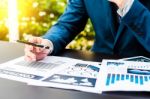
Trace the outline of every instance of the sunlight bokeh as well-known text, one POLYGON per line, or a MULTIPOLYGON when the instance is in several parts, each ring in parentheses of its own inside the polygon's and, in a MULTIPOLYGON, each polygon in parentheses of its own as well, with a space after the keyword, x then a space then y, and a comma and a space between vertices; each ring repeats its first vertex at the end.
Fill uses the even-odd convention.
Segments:
POLYGON ((19 39, 18 24, 18 19, 17 14, 18 16, 17 5, 17 1, 15 0, 8 0, 8 24, 9 36, 9 40, 10 42, 14 42, 19 39))
MULTIPOLYGON (((13 41, 17 39, 25 40, 26 39, 30 36, 32 35, 35 36, 41 36, 45 34, 57 21, 60 16, 61 16, 65 9, 67 4, 67 0, 0 0, 0 40, 9 41, 7 40, 13 41)), ((75 39, 75 40, 68 45, 67 48, 83 50, 89 50, 93 44, 94 32, 93 28, 89 20, 88 23, 85 28, 75 39)))
POLYGON ((8 29, 6 24, 8 16, 7 10, 8 12, 8 5, 7 7, 8 3, 7 0, 0 0, 0 40, 8 40, 8 29))

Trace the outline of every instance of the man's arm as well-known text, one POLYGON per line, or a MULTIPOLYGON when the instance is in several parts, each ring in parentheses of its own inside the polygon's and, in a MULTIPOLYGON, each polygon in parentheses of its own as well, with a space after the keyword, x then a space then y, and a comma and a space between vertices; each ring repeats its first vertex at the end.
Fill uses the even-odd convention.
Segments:
POLYGON ((87 21, 88 17, 82 0, 68 0, 68 4, 66 9, 64 13, 59 19, 57 23, 53 26, 52 27, 43 37, 44 39, 48 39, 52 42, 54 46, 54 50, 52 54, 56 54, 57 53, 64 48, 65 48, 65 47, 70 41, 74 39, 75 36, 83 30, 87 21))
POLYGON ((147 8, 141 3, 137 0, 134 0, 134 1, 131 7, 124 17, 123 16, 121 21, 126 25, 126 26, 134 31, 135 32, 133 32, 138 41, 142 44, 145 49, 150 52, 150 12, 148 8, 147 8))

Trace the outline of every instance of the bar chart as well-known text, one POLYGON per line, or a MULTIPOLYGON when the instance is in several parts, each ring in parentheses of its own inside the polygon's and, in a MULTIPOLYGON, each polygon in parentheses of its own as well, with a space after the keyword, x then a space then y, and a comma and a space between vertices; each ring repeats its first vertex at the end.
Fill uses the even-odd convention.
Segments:
POLYGON ((133 83, 133 84, 142 86, 143 85, 147 82, 150 82, 150 75, 140 75, 126 74, 118 74, 108 73, 107 75, 106 82, 106 86, 110 86, 116 84, 118 82, 130 81, 129 82, 129 83, 133 83))

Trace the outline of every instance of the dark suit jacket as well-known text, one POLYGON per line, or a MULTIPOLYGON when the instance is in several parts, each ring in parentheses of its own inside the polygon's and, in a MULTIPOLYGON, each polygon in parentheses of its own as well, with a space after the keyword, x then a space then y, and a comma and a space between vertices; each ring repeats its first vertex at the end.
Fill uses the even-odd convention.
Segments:
POLYGON ((66 9, 64 13, 59 19, 57 23, 44 35, 44 38, 48 39, 52 41, 54 45, 54 50, 53 54, 55 54, 65 47, 70 41, 74 39, 75 36, 83 30, 88 18, 90 18, 92 22, 95 32, 95 40, 94 44, 92 48, 92 51, 110 54, 117 54, 125 56, 140 55, 144 55, 150 52, 150 4, 150 0, 135 0, 131 8, 127 14, 122 18, 121 18, 119 27, 117 31, 115 31, 115 26, 113 20, 115 19, 111 12, 111 8, 110 3, 106 0, 68 0, 68 4, 66 9))

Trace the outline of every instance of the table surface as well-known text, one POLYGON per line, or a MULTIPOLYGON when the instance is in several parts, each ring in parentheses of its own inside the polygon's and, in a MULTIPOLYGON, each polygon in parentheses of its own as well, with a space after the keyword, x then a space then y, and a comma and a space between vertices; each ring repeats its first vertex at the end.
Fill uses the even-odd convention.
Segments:
MULTIPOLYGON (((127 99, 125 98, 132 99, 149 99, 150 97, 150 93, 148 92, 105 92, 102 94, 97 94, 84 92, 72 90, 67 90, 55 88, 50 88, 34 86, 27 85, 24 83, 19 82, 5 79, 0 78, 0 99, 127 99)), ((10 60, 21 56, 24 55, 24 47, 22 44, 12 43, 11 43, 0 41, 0 63, 2 63, 10 60)), ((109 59, 114 59, 121 58, 118 56, 112 56, 98 53, 94 53, 86 51, 79 51, 69 50, 65 50, 61 52, 63 53, 58 54, 61 56, 74 58, 86 60, 95 61, 100 61, 104 58, 109 59)))

